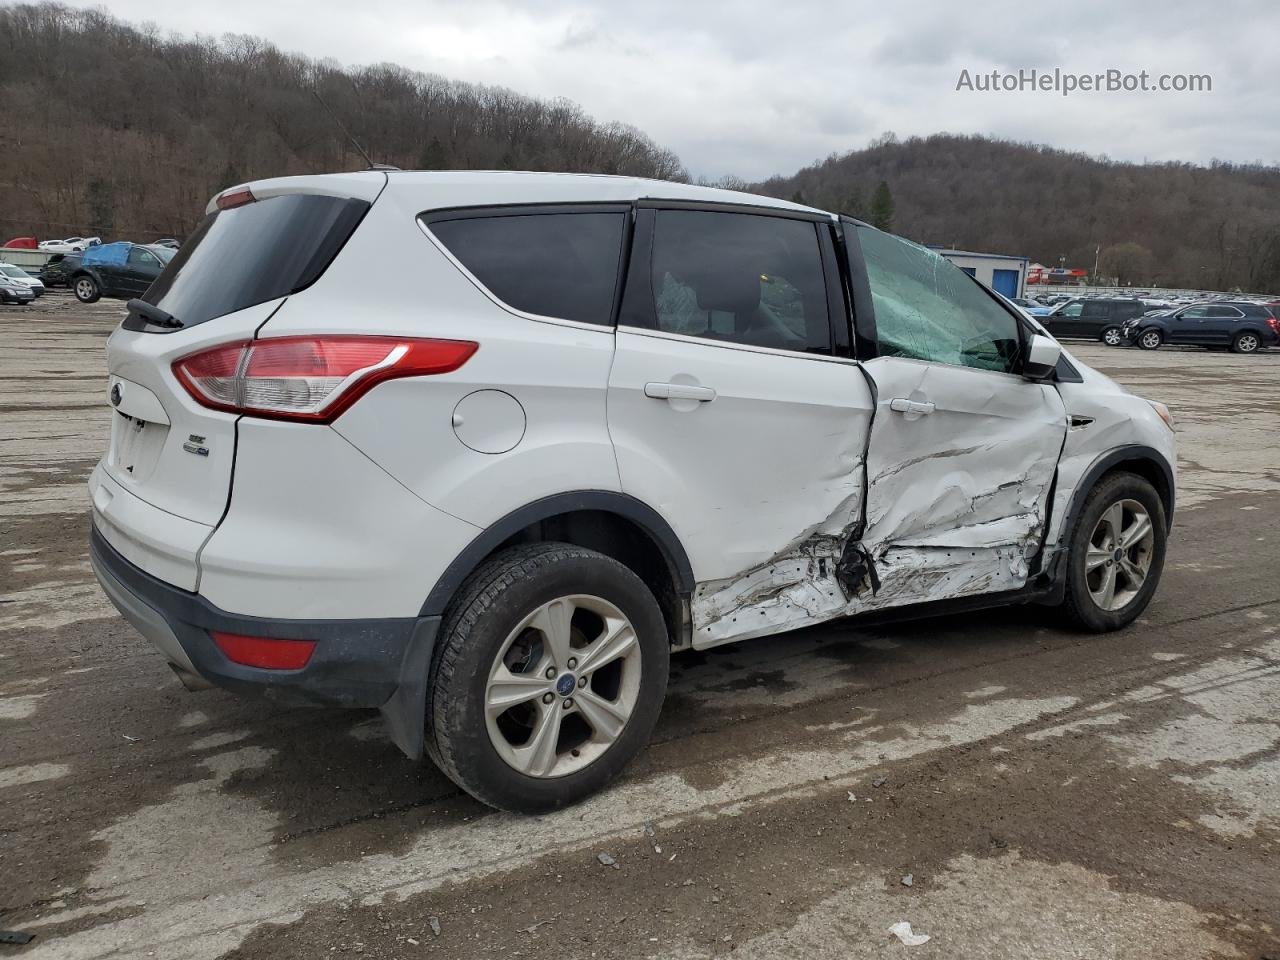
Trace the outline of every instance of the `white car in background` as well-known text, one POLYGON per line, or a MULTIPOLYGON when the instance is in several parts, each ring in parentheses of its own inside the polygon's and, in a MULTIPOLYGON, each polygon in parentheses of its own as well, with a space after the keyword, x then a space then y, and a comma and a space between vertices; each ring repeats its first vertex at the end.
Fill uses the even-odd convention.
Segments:
POLYGON ((40 250, 53 253, 64 253, 81 252, 89 247, 101 244, 101 239, 97 237, 73 237, 62 240, 50 240, 42 241, 37 245, 40 250))
POLYGON ((394 741, 414 759, 426 753, 462 788, 495 807, 538 812, 573 802, 604 786, 644 746, 662 708, 671 655, 784 632, 845 617, 926 614, 1018 603, 1051 605, 1084 630, 1119 630, 1145 610, 1160 577, 1175 501, 1175 447, 1169 412, 1081 364, 1012 306, 933 251, 835 214, 761 196, 633 178, 525 173, 374 171, 254 182, 214 197, 205 220, 108 339, 106 396, 113 407, 109 450, 91 475, 91 563, 106 594, 188 684, 382 711, 394 741))
POLYGON ((0 263, 0 274, 12 281, 29 288, 36 297, 42 296, 46 289, 42 281, 14 265, 6 263, 0 263))

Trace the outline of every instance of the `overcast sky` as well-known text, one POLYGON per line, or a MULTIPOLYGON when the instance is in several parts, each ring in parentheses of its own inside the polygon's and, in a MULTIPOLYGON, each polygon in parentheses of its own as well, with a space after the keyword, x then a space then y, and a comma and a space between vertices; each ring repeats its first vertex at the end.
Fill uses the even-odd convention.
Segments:
POLYGON ((629 122, 676 151, 695 176, 737 175, 751 180, 792 171, 828 154, 861 147, 879 134, 984 133, 1130 160, 1280 161, 1280 68, 1275 41, 1280 35, 1280 5, 1270 0, 1167 1, 1159 5, 1097 0, 1052 4, 926 0, 821 3, 808 0, 700 3, 695 0, 555 0, 436 2, 318 0, 112 0, 104 6, 122 19, 189 34, 252 33, 285 48, 354 65, 388 61, 457 79, 503 85, 529 95, 572 98, 598 119, 629 122), (1107 70, 1212 76, 1212 93, 997 92, 956 91, 962 70, 1015 72, 1020 68, 1088 74, 1107 70))

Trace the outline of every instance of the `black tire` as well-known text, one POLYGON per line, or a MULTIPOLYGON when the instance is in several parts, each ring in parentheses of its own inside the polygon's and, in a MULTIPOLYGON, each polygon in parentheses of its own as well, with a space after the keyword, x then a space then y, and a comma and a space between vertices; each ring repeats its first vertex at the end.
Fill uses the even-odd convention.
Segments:
POLYGON ((1250 331, 1245 331, 1236 335, 1232 343, 1231 348, 1232 352, 1246 354, 1257 352, 1261 344, 1261 339, 1257 334, 1250 331))
POLYGON ((92 276, 86 274, 74 278, 71 282, 73 293, 80 302, 88 304, 96 302, 101 296, 101 291, 96 281, 92 276))
POLYGON ((1100 340, 1105 344, 1109 346, 1120 346, 1123 339, 1123 332, 1119 326, 1108 326, 1100 333, 1100 340))
POLYGON ((1140 348, 1146 350, 1154 350, 1159 348, 1163 342, 1163 337, 1159 330, 1151 329, 1140 331, 1135 341, 1140 348))
POLYGON ((647 743, 662 706, 668 678, 670 647, 663 615, 648 586, 626 566, 598 552, 561 542, 516 546, 487 561, 468 579, 446 613, 437 644, 428 686, 426 743, 429 756, 460 788, 492 807, 520 813, 540 813, 566 806, 595 793, 616 776, 647 743), (484 699, 491 666, 512 629, 539 605, 569 594, 591 594, 614 604, 630 621, 639 641, 641 672, 639 698, 624 728, 610 748, 586 767, 559 777, 539 778, 523 774, 503 760, 490 739, 485 720, 484 699))
POLYGON ((1092 632, 1106 632, 1120 629, 1128 625, 1144 611, 1158 586, 1167 547, 1167 521, 1163 504, 1156 490, 1148 481, 1132 473, 1118 472, 1105 476, 1089 494, 1072 531, 1068 546, 1066 588, 1063 609, 1076 626, 1092 632), (1133 598, 1120 609, 1109 611, 1098 606, 1091 595, 1086 580, 1086 558, 1090 538, 1104 512, 1115 503, 1125 499, 1137 500, 1145 508, 1152 521, 1153 542, 1151 560, 1146 580, 1133 598))

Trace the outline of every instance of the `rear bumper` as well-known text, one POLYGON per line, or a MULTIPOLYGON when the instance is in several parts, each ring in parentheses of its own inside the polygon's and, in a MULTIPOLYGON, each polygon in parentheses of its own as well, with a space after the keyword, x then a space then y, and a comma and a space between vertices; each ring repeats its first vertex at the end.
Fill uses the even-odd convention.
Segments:
POLYGON ((90 563, 106 595, 129 622, 158 649, 190 689, 213 684, 239 693, 332 706, 381 708, 393 739, 410 758, 421 757, 427 675, 440 617, 333 620, 272 619, 234 615, 217 608, 202 597, 159 580, 128 561, 109 544, 93 524, 90 535, 90 563), (298 670, 267 670, 234 663, 214 644, 210 630, 264 637, 317 641, 308 666, 298 670))

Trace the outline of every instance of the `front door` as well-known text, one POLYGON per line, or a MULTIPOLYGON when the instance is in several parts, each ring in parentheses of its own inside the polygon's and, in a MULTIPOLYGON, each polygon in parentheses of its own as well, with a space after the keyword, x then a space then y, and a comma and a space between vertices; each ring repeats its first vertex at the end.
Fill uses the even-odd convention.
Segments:
POLYGON ((641 208, 638 215, 608 392, 608 423, 623 489, 662 513, 685 547, 698 584, 692 606, 694 646, 704 647, 829 619, 844 612, 846 600, 835 580, 837 561, 862 513, 863 456, 873 404, 868 383, 852 358, 838 356, 848 334, 829 219, 705 209, 641 208))
POLYGON ((1064 405, 1052 384, 1028 382, 1018 374, 1022 350, 1021 322, 996 299, 934 252, 869 227, 844 226, 855 278, 859 259, 864 264, 872 317, 863 306, 856 318, 860 343, 874 342, 876 356, 863 364, 876 386, 877 404, 867 457, 868 493, 862 542, 873 558, 882 585, 874 596, 863 595, 851 611, 1016 589, 1026 585, 1045 530, 1048 496, 1068 427, 1064 405))
POLYGON ((161 271, 162 265, 156 254, 135 246, 130 248, 125 265, 120 275, 121 292, 131 296, 138 296, 145 292, 161 271))

